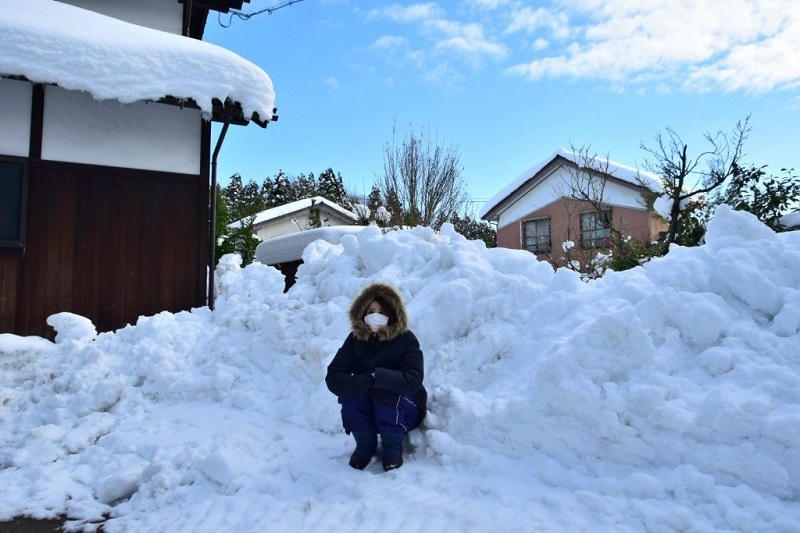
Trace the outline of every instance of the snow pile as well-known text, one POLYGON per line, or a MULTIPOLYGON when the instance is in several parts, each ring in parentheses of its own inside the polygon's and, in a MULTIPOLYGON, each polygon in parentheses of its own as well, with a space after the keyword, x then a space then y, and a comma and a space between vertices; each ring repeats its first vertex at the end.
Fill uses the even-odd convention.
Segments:
POLYGON ((342 235, 357 233, 364 229, 364 226, 351 226, 332 226, 317 228, 313 228, 271 238, 260 243, 256 249, 256 260, 267 265, 272 265, 300 260, 306 247, 314 241, 321 239, 331 243, 338 244, 342 235))
POLYGON ((87 529, 107 514, 106 531, 320 530, 365 529, 436 531, 796 531, 800 526, 800 409, 800 268, 800 233, 774 234, 751 216, 722 207, 709 227, 705 247, 678 249, 642 268, 586 283, 567 270, 555 272, 526 252, 487 248, 446 228, 438 235, 426 227, 387 233, 371 226, 334 244, 319 240, 305 248, 297 284, 284 295, 281 275, 260 263, 241 270, 235 257, 224 257, 218 271, 219 297, 216 309, 152 316, 118 332, 95 335, 77 318, 62 316, 53 321, 63 343, 0 335, 0 520, 19 514, 50 516, 65 512, 87 529), (346 466, 352 444, 341 430, 336 400, 324 387, 325 367, 348 332, 346 311, 357 290, 373 279, 395 284, 406 298, 412 326, 425 351, 430 413, 421 430, 410 433, 404 468, 384 474, 377 461, 361 473, 346 466))

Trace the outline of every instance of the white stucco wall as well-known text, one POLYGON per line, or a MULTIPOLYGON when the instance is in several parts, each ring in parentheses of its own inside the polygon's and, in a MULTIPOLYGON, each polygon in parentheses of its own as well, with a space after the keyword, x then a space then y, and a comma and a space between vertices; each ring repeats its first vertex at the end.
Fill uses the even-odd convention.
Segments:
POLYGON ((31 116, 32 84, 25 82, 0 78, 0 155, 27 157, 29 153, 29 147, 31 116))
POLYGON ((61 2, 116 18, 124 21, 175 34, 181 34, 182 18, 182 5, 176 0, 59 0, 61 2))
MULTIPOLYGON (((515 202, 501 213, 498 220, 498 228, 501 228, 518 220, 522 217, 543 207, 564 196, 570 196, 574 177, 565 167, 558 167, 552 173, 536 183, 515 202)), ((644 209, 640 193, 635 190, 614 181, 607 181, 603 193, 603 201, 607 204, 638 209, 644 209)))
MULTIPOLYGON (((288 217, 277 219, 256 227, 255 232, 256 236, 263 241, 276 237, 290 234, 309 229, 307 226, 309 215, 307 210, 288 217), (292 221, 293 217, 297 221, 297 225, 292 221)), ((328 227, 350 225, 354 224, 354 220, 341 216, 331 210, 323 210, 321 214, 323 228, 328 227)))
POLYGON ((109 166, 192 174, 200 174, 201 130, 202 118, 199 110, 149 102, 140 102, 124 106, 116 101, 96 101, 87 93, 66 90, 48 85, 45 89, 45 102, 42 158, 46 160, 62 161, 109 166))
POLYGON ((290 234, 301 231, 301 228, 305 229, 308 217, 307 215, 296 215, 298 216, 271 222, 259 228, 255 232, 258 238, 264 241, 278 236, 290 234), (291 218, 295 218, 300 226, 295 225, 291 220, 291 218))

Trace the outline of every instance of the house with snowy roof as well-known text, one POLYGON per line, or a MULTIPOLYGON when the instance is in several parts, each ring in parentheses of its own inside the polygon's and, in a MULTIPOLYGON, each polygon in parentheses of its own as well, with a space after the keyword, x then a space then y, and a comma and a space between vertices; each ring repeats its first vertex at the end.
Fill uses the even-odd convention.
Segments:
POLYGON ((214 199, 208 196, 215 179, 215 162, 229 125, 256 124, 264 128, 275 116, 273 85, 268 75, 259 67, 229 51, 201 40, 209 12, 242 8, 242 0, 3 0, 0 4, 0 268, 0 332, 53 337, 46 318, 57 312, 71 312, 90 318, 101 332, 135 323, 139 316, 188 309, 212 302, 213 254, 209 231, 214 199), (212 152, 211 121, 223 124, 212 152))
POLYGON ((310 229, 314 226, 310 219, 312 209, 318 210, 319 222, 321 227, 352 225, 357 224, 358 218, 356 214, 321 196, 310 198, 302 199, 268 209, 257 213, 253 222, 253 232, 259 240, 264 241, 276 237, 310 229))
MULTIPOLYGON (((288 290, 295 282, 297 269, 302 262, 302 252, 307 245, 319 238, 337 244, 341 235, 356 233, 365 227, 356 225, 359 219, 356 214, 321 196, 299 200, 265 210, 256 214, 253 223, 253 233, 261 242, 256 249, 256 260, 279 269, 286 279, 285 289, 288 290), (317 222, 312 221, 312 210, 316 211, 317 222)), ((244 221, 238 221, 233 225, 241 225, 244 221)))
POLYGON ((596 256, 598 252, 607 250, 612 227, 624 234, 645 243, 657 238, 666 228, 666 223, 646 207, 644 194, 660 191, 660 182, 657 176, 615 162, 565 150, 560 148, 549 157, 524 172, 500 191, 485 204, 479 215, 484 220, 497 223, 497 246, 506 248, 527 250, 557 267, 576 260, 582 263, 596 256))

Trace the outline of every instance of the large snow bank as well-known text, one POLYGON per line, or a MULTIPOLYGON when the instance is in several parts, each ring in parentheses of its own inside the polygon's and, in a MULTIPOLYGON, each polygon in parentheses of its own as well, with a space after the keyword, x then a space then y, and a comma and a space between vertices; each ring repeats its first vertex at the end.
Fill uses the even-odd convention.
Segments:
POLYGON ((53 324, 68 331, 59 344, 0 339, 0 519, 23 513, 46 517, 65 512, 82 524, 109 513, 106 531, 412 530, 417 531, 797 531, 800 527, 800 362, 800 233, 774 234, 751 216, 722 207, 710 224, 705 247, 672 249, 669 255, 638 269, 584 284, 572 271, 554 271, 527 252, 486 248, 445 228, 439 235, 424 227, 382 235, 376 227, 341 237, 339 245, 317 240, 305 249, 297 283, 286 295, 278 271, 258 263, 241 270, 230 255, 219 266, 217 309, 142 317, 136 325, 94 337, 81 321, 62 316, 53 324), (357 291, 371 279, 394 283, 406 298, 412 325, 425 351, 430 413, 422 429, 411 433, 404 468, 385 474, 375 462, 362 473, 346 466, 352 443, 341 430, 336 400, 324 387, 325 367, 348 332, 346 310, 357 291))

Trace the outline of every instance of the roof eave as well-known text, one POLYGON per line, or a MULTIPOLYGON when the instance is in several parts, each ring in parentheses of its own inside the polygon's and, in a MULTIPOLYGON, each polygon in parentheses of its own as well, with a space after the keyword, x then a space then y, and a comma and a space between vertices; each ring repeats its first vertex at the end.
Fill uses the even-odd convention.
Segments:
MULTIPOLYGON (((273 108, 273 113, 271 118, 265 121, 261 119, 258 113, 254 112, 249 118, 245 117, 240 102, 233 102, 229 97, 224 103, 217 99, 212 100, 212 122, 226 123, 233 125, 245 126, 252 122, 265 129, 270 122, 278 121, 277 108, 273 108)), ((160 103, 195 109, 201 109, 193 99, 176 97, 168 95, 157 100, 160 103)), ((47 83, 33 82, 24 76, 7 74, 0 74, 0 78, 3 78, 45 85, 59 86, 55 83, 47 83)))
POLYGON ((653 192, 653 190, 644 183, 634 183, 617 177, 610 173, 586 167, 579 167, 577 163, 560 153, 556 152, 551 159, 545 163, 534 173, 517 187, 488 210, 480 219, 490 221, 499 221, 500 213, 508 206, 516 201, 531 188, 529 186, 541 176, 559 160, 563 160, 564 164, 579 170, 589 171, 603 176, 605 179, 613 181, 626 187, 640 191, 640 192, 647 191, 653 192))
POLYGON ((532 182, 536 181, 542 174, 549 167, 558 159, 564 159, 567 163, 571 163, 568 159, 556 153, 550 160, 545 163, 534 173, 526 180, 502 199, 497 202, 485 215, 481 217, 483 220, 492 221, 499 221, 500 213, 509 205, 514 203, 517 199, 528 191, 532 182))
POLYGON ((215 98, 212 103, 212 121, 246 126, 249 122, 253 122, 262 128, 266 128, 270 122, 278 121, 277 108, 273 108, 272 117, 266 121, 261 119, 258 112, 254 112, 249 118, 245 116, 240 103, 227 99, 224 103, 215 98))
POLYGON ((240 10, 244 2, 250 2, 250 0, 178 0, 183 6, 186 25, 183 34, 202 41, 209 11, 213 10, 223 13, 228 13, 231 9, 240 10))

